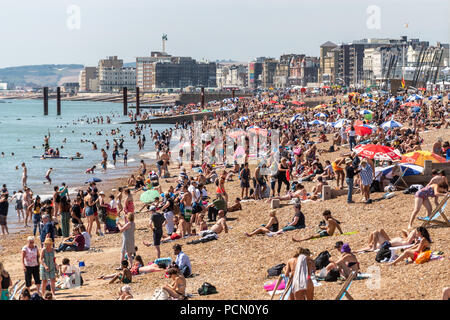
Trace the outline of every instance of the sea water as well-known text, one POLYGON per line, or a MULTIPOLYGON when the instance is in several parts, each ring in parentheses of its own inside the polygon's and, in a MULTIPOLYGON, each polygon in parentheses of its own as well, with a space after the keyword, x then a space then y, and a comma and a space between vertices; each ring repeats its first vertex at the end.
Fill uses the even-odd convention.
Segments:
MULTIPOLYGON (((49 116, 43 116, 43 100, 5 100, 7 103, 0 103, 0 153, 4 153, 3 158, 0 154, 0 185, 6 184, 10 195, 21 189, 22 168, 20 163, 25 162, 28 172, 27 184, 33 191, 34 195, 39 195, 43 201, 52 195, 54 186, 65 182, 71 192, 75 192, 75 186, 82 186, 90 177, 96 177, 103 180, 121 176, 131 167, 139 165, 140 159, 154 159, 154 144, 150 136, 148 126, 143 130, 146 140, 144 150, 139 150, 137 144, 138 136, 134 140, 130 135, 130 130, 134 129, 134 125, 121 123, 130 119, 126 116, 122 116, 123 108, 122 104, 109 102, 62 101, 62 116, 56 116, 56 100, 49 100, 49 116), (48 159, 32 158, 44 154, 44 136, 50 132, 50 147, 59 149, 61 156, 73 157, 78 151, 84 158, 79 160, 61 159, 48 159), (128 168, 124 166, 122 155, 118 157, 115 168, 112 164, 113 138, 119 141, 121 134, 124 138, 123 149, 119 149, 120 155, 128 148, 128 168), (107 150, 108 158, 107 172, 103 173, 100 164, 102 160, 101 149, 107 150), (46 172, 50 167, 54 169, 51 175, 52 185, 44 184, 46 172), (104 119, 103 124, 92 123, 88 124, 86 120, 94 118, 102 115, 104 119), (85 170, 93 166, 97 166, 94 175, 85 174, 85 170), (110 134, 111 130, 119 128, 120 132, 114 136, 110 134), (91 142, 95 142, 98 150, 92 150, 91 142), (111 145, 108 151, 105 145, 107 139, 111 145), (108 115, 111 119, 111 124, 105 123, 108 115), (80 142, 86 139, 90 142, 80 142), (96 135, 100 131, 103 135, 96 135)), ((8 225, 12 232, 18 228, 14 200, 10 205, 8 215, 8 225)), ((171 125, 153 124, 151 129, 162 131, 171 125)))

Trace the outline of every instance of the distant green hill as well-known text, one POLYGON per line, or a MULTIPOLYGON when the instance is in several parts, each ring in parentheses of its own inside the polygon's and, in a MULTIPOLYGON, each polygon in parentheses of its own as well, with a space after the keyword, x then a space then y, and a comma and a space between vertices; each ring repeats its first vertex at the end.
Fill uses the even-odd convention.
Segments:
POLYGON ((53 87, 61 84, 65 82, 78 82, 79 71, 85 66, 77 64, 61 64, 59 65, 35 65, 0 68, 0 82, 7 82, 13 86, 32 87, 37 87, 46 86, 53 87))

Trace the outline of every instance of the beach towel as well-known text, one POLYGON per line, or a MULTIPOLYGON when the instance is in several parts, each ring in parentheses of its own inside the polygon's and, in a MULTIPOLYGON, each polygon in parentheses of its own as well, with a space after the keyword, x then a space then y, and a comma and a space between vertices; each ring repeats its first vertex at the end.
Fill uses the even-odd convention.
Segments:
MULTIPOLYGON (((273 291, 275 287, 277 281, 275 280, 267 282, 264 285, 264 289, 267 291, 273 291)), ((277 291, 286 289, 285 288, 286 284, 284 279, 282 279, 277 288, 277 291)))
MULTIPOLYGON (((336 234, 332 236, 347 235, 351 235, 359 233, 359 231, 351 231, 353 232, 348 232, 341 234, 336 234)), ((325 238, 323 237, 322 237, 319 235, 316 236, 310 240, 317 240, 315 239, 325 238)), ((325 236, 325 237, 329 237, 330 236, 325 236)))
POLYGON ((300 290, 306 290, 307 286, 308 271, 307 260, 306 256, 302 254, 298 257, 294 274, 292 288, 292 292, 296 292, 300 290))
POLYGON ((106 230, 111 233, 115 232, 119 232, 116 222, 119 215, 118 214, 117 209, 111 209, 109 205, 107 208, 107 213, 105 221, 106 230))

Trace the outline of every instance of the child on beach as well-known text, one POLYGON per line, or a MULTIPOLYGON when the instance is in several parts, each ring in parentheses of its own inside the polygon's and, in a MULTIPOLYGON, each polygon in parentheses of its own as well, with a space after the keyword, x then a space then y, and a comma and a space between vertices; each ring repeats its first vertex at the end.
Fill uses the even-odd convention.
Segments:
POLYGON ((110 284, 111 284, 118 280, 125 284, 128 284, 132 282, 132 274, 129 268, 128 269, 129 264, 127 260, 123 260, 121 264, 122 270, 121 272, 113 274, 98 277, 99 280, 107 280, 111 279, 109 283, 110 284))
POLYGON ((93 174, 96 172, 94 172, 96 168, 95 164, 94 166, 93 166, 85 171, 86 174, 93 174))

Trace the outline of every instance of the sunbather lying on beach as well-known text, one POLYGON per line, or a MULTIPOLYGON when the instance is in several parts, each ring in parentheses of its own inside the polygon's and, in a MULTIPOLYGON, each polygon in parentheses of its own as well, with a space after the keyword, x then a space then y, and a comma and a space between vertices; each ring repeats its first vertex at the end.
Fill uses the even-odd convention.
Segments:
POLYGON ((123 260, 121 264, 122 270, 123 271, 118 273, 102 276, 101 276, 97 279, 102 280, 107 280, 111 279, 109 283, 110 284, 114 283, 117 279, 118 279, 125 284, 128 284, 132 282, 132 274, 129 268, 128 267, 128 262, 127 260, 123 260))
POLYGON ((329 210, 325 210, 322 214, 325 220, 326 221, 322 221, 319 225, 320 230, 315 235, 302 239, 296 239, 293 235, 292 239, 293 241, 298 242, 304 241, 312 239, 324 237, 328 236, 332 236, 337 228, 341 234, 343 233, 341 228, 340 226, 340 222, 331 216, 331 211, 329 210))
POLYGON ((430 236, 426 228, 422 227, 418 227, 417 230, 419 242, 409 249, 405 251, 394 261, 388 264, 389 265, 394 265, 394 266, 399 262, 409 258, 413 261, 415 261, 420 253, 430 250, 430 247, 432 242, 430 238, 430 236))
POLYGON ((135 259, 133 266, 130 270, 131 274, 135 276, 140 274, 144 274, 153 272, 162 271, 166 269, 166 267, 162 265, 159 265, 155 263, 148 264, 146 267, 144 264, 142 258, 138 255, 135 259))
POLYGON ((251 237, 254 235, 261 234, 266 234, 272 232, 277 232, 279 227, 278 220, 276 216, 276 211, 272 209, 269 213, 270 218, 267 224, 260 227, 250 233, 245 233, 246 236, 251 237))
POLYGON ((382 244, 386 241, 390 242, 392 248, 393 247, 403 246, 414 243, 417 238, 418 230, 420 228, 416 228, 416 229, 408 233, 404 228, 401 232, 402 233, 401 237, 390 238, 387 234, 384 229, 377 230, 371 233, 369 237, 369 242, 368 247, 355 251, 358 253, 368 251, 375 251, 376 249, 380 249, 382 244))

